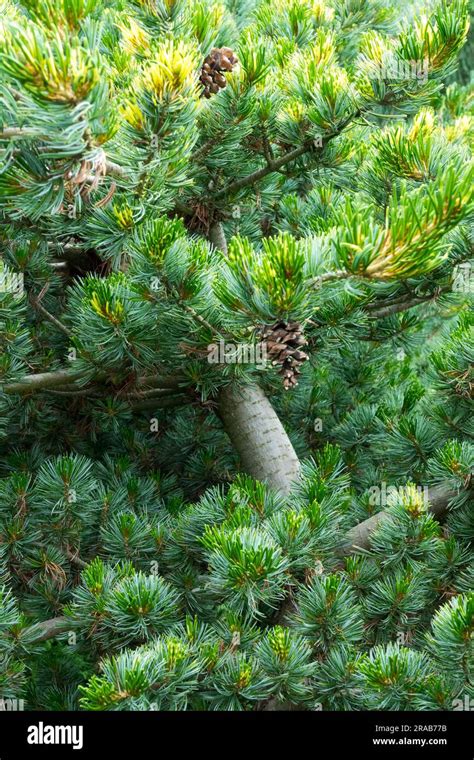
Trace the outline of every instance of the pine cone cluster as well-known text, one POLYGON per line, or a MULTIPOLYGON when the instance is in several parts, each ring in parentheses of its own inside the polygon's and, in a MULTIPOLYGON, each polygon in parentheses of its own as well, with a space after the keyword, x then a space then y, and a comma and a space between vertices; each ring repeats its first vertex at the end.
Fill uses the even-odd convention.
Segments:
POLYGON ((216 94, 219 90, 225 88, 227 83, 223 72, 231 72, 238 61, 232 50, 226 46, 222 48, 214 48, 204 61, 201 71, 200 82, 204 85, 203 96, 209 99, 212 94, 216 94))
POLYGON ((300 367, 310 357, 300 348, 307 344, 299 323, 279 321, 270 326, 265 326, 262 332, 262 341, 265 345, 267 354, 274 366, 281 365, 280 375, 282 376, 285 390, 295 387, 298 383, 298 376, 301 372, 300 367))

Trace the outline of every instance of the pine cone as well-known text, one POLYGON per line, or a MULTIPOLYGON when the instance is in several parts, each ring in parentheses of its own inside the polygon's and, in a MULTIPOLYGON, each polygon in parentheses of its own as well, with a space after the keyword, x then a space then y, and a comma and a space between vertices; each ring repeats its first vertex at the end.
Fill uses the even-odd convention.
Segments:
POLYGON ((204 61, 201 71, 200 81, 203 86, 203 90, 202 95, 207 98, 211 98, 211 94, 216 94, 219 90, 226 87, 226 79, 223 72, 230 72, 237 63, 237 58, 230 48, 225 47, 221 48, 214 48, 204 61))
POLYGON ((262 341, 266 348, 267 353, 274 366, 281 365, 280 375, 282 376, 284 388, 288 390, 298 384, 298 376, 301 372, 300 367, 302 363, 308 360, 308 355, 300 348, 308 343, 302 333, 301 326, 297 322, 290 323, 279 321, 272 325, 268 325, 263 328, 262 335, 262 341))

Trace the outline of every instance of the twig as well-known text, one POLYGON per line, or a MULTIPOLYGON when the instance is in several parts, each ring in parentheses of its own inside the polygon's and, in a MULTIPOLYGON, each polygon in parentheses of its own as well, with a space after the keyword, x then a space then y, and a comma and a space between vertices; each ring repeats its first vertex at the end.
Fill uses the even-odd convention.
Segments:
POLYGON ((129 174, 126 169, 115 163, 107 159, 105 166, 106 166, 106 171, 107 175, 113 176, 117 178, 128 178, 129 174))
POLYGON ((44 307, 41 305, 39 298, 35 298, 34 296, 30 295, 30 302, 33 307, 43 316, 71 339, 73 337, 71 331, 44 307))
POLYGON ((370 310, 370 319, 381 319, 410 309, 422 303, 425 303, 434 300, 439 296, 439 292, 426 296, 409 299, 375 310, 370 310))
POLYGON ((130 405, 132 412, 152 411, 156 409, 163 409, 183 406, 190 403, 191 399, 187 396, 183 395, 168 396, 170 397, 147 399, 130 405))
POLYGON ((288 163, 295 160, 308 152, 314 148, 313 141, 310 143, 305 143, 301 146, 272 161, 265 166, 247 176, 233 182, 213 195, 213 200, 218 200, 239 190, 254 184, 271 173, 276 171, 288 163))
POLYGON ((319 287, 322 283, 327 281, 345 279, 354 276, 352 273, 345 270, 334 270, 336 271, 327 272, 317 276, 309 281, 309 286, 319 287))

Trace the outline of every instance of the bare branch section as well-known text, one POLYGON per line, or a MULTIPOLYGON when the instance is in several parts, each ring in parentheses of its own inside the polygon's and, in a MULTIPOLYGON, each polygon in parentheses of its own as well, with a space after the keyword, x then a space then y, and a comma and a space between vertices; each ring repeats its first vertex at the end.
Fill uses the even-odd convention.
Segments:
POLYGON ((433 301, 439 296, 438 291, 437 293, 421 297, 408 298, 408 299, 382 307, 378 309, 367 307, 372 319, 380 319, 399 313, 401 313, 421 304, 433 301))
MULTIPOLYGON (((370 549, 370 538, 377 527, 391 517, 387 511, 382 511, 352 528, 346 535, 347 540, 341 552, 342 556, 346 556, 356 552, 360 549, 370 549)), ((457 493, 442 486, 439 486, 428 490, 428 500, 430 505, 429 510, 436 518, 441 518, 446 511, 448 503, 457 493)))
MULTIPOLYGON (((85 377, 88 373, 85 371, 76 372, 69 370, 61 370, 54 372, 35 374, 23 377, 21 380, 0 386, 1 392, 11 395, 20 394, 25 394, 74 384, 78 380, 85 377)), ((180 386, 187 383, 186 377, 178 375, 174 376, 170 376, 152 375, 138 379, 136 383, 139 388, 175 389, 178 390, 180 386)), ((76 389, 85 390, 76 386, 76 389)))
MULTIPOLYGON (((370 537, 378 526, 384 521, 391 518, 386 511, 382 511, 351 529, 346 536, 347 541, 341 551, 342 556, 351 555, 361 549, 370 549, 370 537)), ((28 629, 23 635, 28 635, 28 643, 38 643, 55 637, 72 629, 72 621, 65 617, 58 617, 37 624, 28 629)), ((441 486, 429 489, 430 512, 437 518, 441 518, 447 510, 448 503, 456 494, 448 489, 441 486)))
POLYGON ((210 241, 216 249, 222 251, 226 256, 228 251, 226 238, 223 227, 221 222, 215 222, 211 227, 209 231, 209 239, 210 241))
POLYGON ((85 375, 85 372, 73 372, 69 370, 61 370, 54 372, 42 373, 26 376, 17 382, 7 384, 1 387, 2 392, 10 395, 29 393, 49 388, 53 388, 71 384, 85 375))
POLYGON ((300 476, 300 462, 288 436, 273 407, 261 388, 256 384, 249 384, 241 388, 230 385, 220 392, 218 407, 218 414, 229 437, 240 458, 243 470, 256 479, 265 482, 271 487, 284 494, 288 494, 292 484, 300 476))
MULTIPOLYGON (((267 150, 267 162, 265 166, 246 176, 236 180, 221 190, 214 194, 214 201, 226 197, 240 190, 257 183, 257 182, 270 174, 278 171, 288 164, 296 160, 306 154, 313 151, 321 152, 324 148, 316 147, 314 141, 311 140, 275 159, 271 158, 267 150)), ((361 110, 357 109, 343 120, 333 132, 323 136, 324 145, 341 134, 348 125, 361 114, 361 110)))
POLYGON ((176 394, 171 396, 148 399, 131 404, 131 408, 133 412, 152 411, 159 409, 166 409, 180 407, 189 404, 191 401, 188 396, 176 394))
POLYGON ((53 618, 34 625, 27 629, 22 634, 23 641, 29 645, 43 642, 70 631, 73 627, 72 620, 62 615, 61 617, 53 618))

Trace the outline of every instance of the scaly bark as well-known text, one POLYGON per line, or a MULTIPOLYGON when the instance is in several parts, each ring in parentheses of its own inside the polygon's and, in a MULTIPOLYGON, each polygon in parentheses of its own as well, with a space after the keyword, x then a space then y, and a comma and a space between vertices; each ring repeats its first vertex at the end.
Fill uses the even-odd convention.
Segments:
POLYGON ((295 451, 276 413, 267 397, 258 385, 252 384, 240 388, 232 385, 221 391, 219 398, 218 412, 227 433, 240 458, 243 470, 256 479, 264 482, 285 495, 289 493, 292 483, 297 480, 300 474, 300 464, 295 451))
POLYGON ((209 232, 209 241, 213 244, 215 248, 222 251, 226 256, 228 250, 227 243, 223 227, 221 222, 217 221, 211 225, 209 232))

